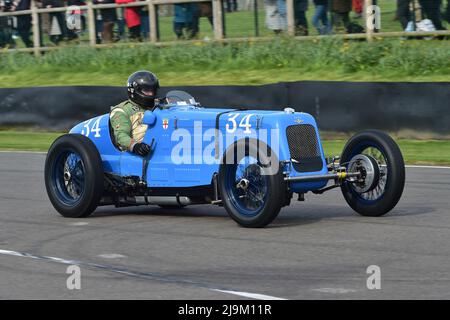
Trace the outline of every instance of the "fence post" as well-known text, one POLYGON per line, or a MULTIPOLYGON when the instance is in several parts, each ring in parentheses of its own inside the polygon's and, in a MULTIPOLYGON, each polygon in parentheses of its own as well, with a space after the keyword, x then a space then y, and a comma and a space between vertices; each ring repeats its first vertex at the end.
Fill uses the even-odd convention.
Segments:
POLYGON ((373 30, 371 27, 373 24, 369 22, 371 20, 369 19, 374 19, 373 14, 372 16, 372 11, 369 12, 369 7, 370 9, 374 1, 370 0, 365 0, 364 11, 365 11, 366 31, 366 38, 368 42, 372 42, 373 40, 373 30))
POLYGON ((150 39, 152 43, 156 43, 158 41, 157 28, 157 23, 158 23, 157 19, 156 10, 156 6, 153 2, 153 0, 150 0, 150 2, 148 5, 149 16, 150 24, 150 39))
POLYGON ((294 0, 286 0, 287 22, 288 31, 288 35, 293 36, 295 36, 295 17, 294 4, 294 0))
POLYGON ((258 37, 259 37, 259 18, 258 13, 259 15, 258 8, 258 0, 253 0, 254 19, 255 32, 255 36, 258 37))
POLYGON ((94 11, 92 7, 92 2, 87 2, 88 10, 87 9, 88 19, 89 39, 90 44, 91 46, 95 46, 96 44, 96 37, 95 22, 95 18, 94 11))
POLYGON ((41 55, 40 54, 40 38, 39 17, 37 12, 37 8, 35 0, 32 0, 31 3, 30 9, 32 10, 32 20, 33 38, 33 42, 34 54, 37 56, 41 55))
POLYGON ((223 13, 222 0, 212 0, 213 12, 213 20, 214 30, 215 40, 222 40, 223 38, 223 13))

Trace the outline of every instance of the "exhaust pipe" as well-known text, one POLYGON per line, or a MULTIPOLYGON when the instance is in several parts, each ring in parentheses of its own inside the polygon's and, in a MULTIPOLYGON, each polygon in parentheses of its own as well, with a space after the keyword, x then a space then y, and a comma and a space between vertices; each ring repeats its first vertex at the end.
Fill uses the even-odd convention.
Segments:
POLYGON ((189 197, 183 196, 138 196, 134 197, 124 197, 125 202, 129 204, 144 205, 183 205, 183 206, 192 204, 193 203, 189 197))
POLYGON ((102 198, 99 204, 100 206, 113 205, 117 207, 135 206, 144 205, 165 205, 184 206, 193 204, 204 203, 210 203, 206 201, 204 202, 195 201, 188 197, 184 196, 121 196, 117 198, 113 198, 108 196, 102 198))

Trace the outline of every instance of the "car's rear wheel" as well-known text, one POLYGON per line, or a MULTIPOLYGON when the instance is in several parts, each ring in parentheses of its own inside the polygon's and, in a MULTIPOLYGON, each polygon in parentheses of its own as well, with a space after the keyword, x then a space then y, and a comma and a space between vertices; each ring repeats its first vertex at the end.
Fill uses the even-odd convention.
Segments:
POLYGON ((282 171, 279 167, 278 159, 266 144, 253 139, 240 140, 235 143, 228 149, 223 162, 220 167, 219 176, 219 190, 223 204, 229 215, 233 219, 242 226, 256 228, 265 226, 272 222, 277 216, 285 200, 285 185, 283 179, 282 171), (239 150, 245 150, 245 152, 239 152, 239 150), (233 160, 229 164, 229 159, 233 160))
POLYGON ((91 140, 82 135, 76 134, 66 134, 55 140, 48 152, 45 164, 45 183, 48 196, 55 209, 64 217, 77 218, 89 216, 96 208, 101 198, 103 191, 103 174, 101 158, 97 149, 91 140))
POLYGON ((362 183, 344 182, 341 187, 343 195, 350 207, 363 216, 381 216, 387 213, 394 208, 400 199, 404 188, 405 180, 405 172, 404 161, 400 149, 394 140, 387 134, 381 131, 375 130, 369 130, 354 135, 347 143, 341 156, 341 165, 345 166, 348 170, 353 171, 358 167, 358 162, 366 164, 361 166, 366 179, 362 183), (365 170, 365 168, 370 168, 374 170, 365 170))

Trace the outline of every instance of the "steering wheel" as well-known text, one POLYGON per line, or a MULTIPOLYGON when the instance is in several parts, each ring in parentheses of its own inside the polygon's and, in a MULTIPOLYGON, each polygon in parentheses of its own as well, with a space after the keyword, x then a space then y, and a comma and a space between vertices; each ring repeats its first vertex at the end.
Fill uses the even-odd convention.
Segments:
POLYGON ((167 97, 163 96, 165 97, 159 97, 154 100, 158 100, 158 103, 155 103, 151 110, 152 112, 157 108, 164 109, 165 107, 163 106, 167 106, 167 101, 167 97), (162 101, 166 101, 165 103, 162 103, 162 101))

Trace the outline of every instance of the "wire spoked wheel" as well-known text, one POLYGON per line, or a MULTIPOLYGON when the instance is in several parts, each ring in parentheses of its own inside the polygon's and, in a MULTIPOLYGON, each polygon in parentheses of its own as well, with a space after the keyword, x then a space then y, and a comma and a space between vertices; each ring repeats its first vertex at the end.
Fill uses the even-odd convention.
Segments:
POLYGON ((285 199, 285 188, 282 171, 278 166, 279 164, 278 159, 264 142, 253 139, 243 139, 237 141, 227 149, 225 155, 219 170, 219 191, 222 202, 230 217, 242 226, 246 227, 257 228, 264 227, 275 219, 284 203, 285 199), (235 150, 245 150, 245 153, 241 154, 235 150), (226 163, 226 159, 233 159, 232 163, 226 163))
POLYGON ((98 150, 92 141, 87 137, 77 134, 67 134, 57 138, 48 151, 45 166, 45 183, 48 196, 55 209, 63 216, 72 218, 85 217, 91 214, 97 206, 103 194, 103 171, 101 159, 98 150))
POLYGON ((239 208, 242 214, 249 216, 257 215, 264 205, 267 200, 267 189, 268 185, 267 176, 262 174, 263 168, 257 161, 255 158, 247 156, 242 159, 239 164, 235 165, 235 170, 231 169, 228 172, 227 186, 231 191, 231 200, 235 206, 239 208))
POLYGON ((52 178, 56 186, 59 197, 67 204, 73 204, 79 201, 85 189, 85 171, 83 162, 79 155, 72 151, 66 151, 61 154, 56 161, 52 178))
POLYGON ((403 192, 405 180, 405 171, 403 158, 400 149, 393 139, 385 133, 377 130, 369 130, 357 134, 348 141, 341 156, 341 165, 345 166, 349 172, 361 172, 359 179, 350 179, 343 183, 341 187, 344 197, 348 203, 354 210, 362 215, 369 216, 381 216, 393 209, 398 202, 403 192))

